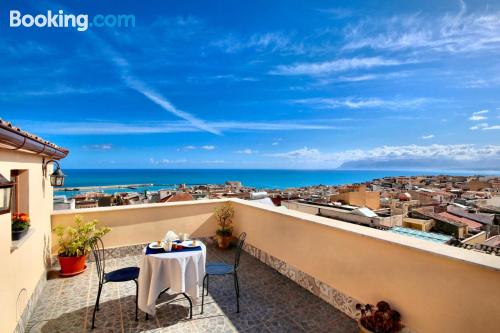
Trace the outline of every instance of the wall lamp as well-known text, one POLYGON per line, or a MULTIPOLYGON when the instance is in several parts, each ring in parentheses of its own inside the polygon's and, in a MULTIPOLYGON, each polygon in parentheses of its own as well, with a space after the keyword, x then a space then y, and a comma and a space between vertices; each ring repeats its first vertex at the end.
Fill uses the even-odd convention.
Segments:
POLYGON ((58 161, 52 159, 48 161, 47 162, 43 161, 43 176, 47 178, 47 170, 48 164, 52 162, 56 165, 56 169, 50 176, 50 182, 52 186, 56 187, 60 187, 64 185, 64 182, 65 176, 60 167, 58 161))

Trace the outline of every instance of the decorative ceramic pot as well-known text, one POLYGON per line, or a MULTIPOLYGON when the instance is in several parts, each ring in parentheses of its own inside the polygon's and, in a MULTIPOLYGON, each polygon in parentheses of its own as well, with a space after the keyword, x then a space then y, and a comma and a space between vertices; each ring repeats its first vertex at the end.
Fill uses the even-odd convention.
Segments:
POLYGON ((222 236, 216 235, 217 242, 220 249, 224 249, 228 248, 233 237, 234 236, 222 236))
POLYGON ((11 239, 14 241, 20 240, 23 237, 27 234, 29 229, 24 229, 26 230, 12 230, 11 236, 12 235, 11 239))
POLYGON ((61 268, 60 275, 63 276, 72 276, 77 275, 81 273, 86 270, 86 264, 85 266, 87 255, 81 255, 83 256, 72 257, 58 256, 59 263, 61 268))
POLYGON ((357 321, 359 332, 362 333, 373 333, 373 332, 369 330, 364 327, 363 326, 359 321, 359 320, 357 321))

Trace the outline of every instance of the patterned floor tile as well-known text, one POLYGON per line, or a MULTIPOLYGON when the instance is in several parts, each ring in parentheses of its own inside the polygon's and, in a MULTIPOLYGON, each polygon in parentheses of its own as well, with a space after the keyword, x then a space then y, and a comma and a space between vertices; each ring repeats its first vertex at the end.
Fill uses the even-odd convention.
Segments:
MULTIPOLYGON (((236 301, 233 277, 210 277, 209 295, 205 297, 204 313, 201 314, 201 297, 198 304, 193 304, 193 318, 189 320, 189 306, 186 300, 178 295, 163 294, 157 301, 157 315, 145 321, 145 314, 139 311, 139 320, 135 321, 135 286, 134 282, 120 283, 109 283, 104 286, 101 297, 100 308, 96 315, 96 330, 90 330, 98 287, 94 263, 89 263, 86 271, 82 274, 69 278, 59 278, 57 270, 50 273, 44 290, 27 326, 27 332, 45 333, 80 332, 99 333, 103 332, 138 333, 231 332, 259 333, 280 332, 357 332, 356 323, 352 320, 322 300, 250 255, 243 253, 238 273, 240 286, 240 313, 236 313, 236 301)), ((208 245, 207 250, 208 261, 232 263, 234 259, 234 251, 220 250, 208 245)), ((129 266, 137 266, 141 257, 134 255, 123 258, 108 259, 106 263, 107 271, 129 266)))

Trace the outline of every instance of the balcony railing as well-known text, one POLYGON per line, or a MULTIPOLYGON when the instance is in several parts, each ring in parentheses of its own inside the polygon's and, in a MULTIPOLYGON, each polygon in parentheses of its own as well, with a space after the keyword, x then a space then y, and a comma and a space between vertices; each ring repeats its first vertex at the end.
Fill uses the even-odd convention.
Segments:
POLYGON ((500 261, 498 257, 452 247, 299 212, 272 207, 237 199, 229 199, 88 209, 56 212, 52 215, 52 225, 72 223, 75 214, 82 215, 86 219, 97 219, 104 225, 111 227, 113 231, 104 237, 105 244, 118 254, 133 245, 143 244, 156 239, 168 230, 188 233, 196 237, 209 237, 215 234, 216 224, 213 215, 214 208, 229 200, 235 207, 235 232, 247 231, 247 252, 351 317, 355 316, 354 307, 357 302, 375 303, 380 300, 386 300, 402 313, 405 325, 416 332, 485 332, 494 331, 498 328, 495 320, 500 314, 498 308, 500 273, 500 261))

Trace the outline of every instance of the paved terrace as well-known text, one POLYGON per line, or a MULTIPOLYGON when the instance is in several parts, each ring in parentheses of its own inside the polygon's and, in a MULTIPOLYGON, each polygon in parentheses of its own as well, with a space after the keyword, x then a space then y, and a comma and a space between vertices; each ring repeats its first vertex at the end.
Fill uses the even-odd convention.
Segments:
MULTIPOLYGON (((166 294, 162 295, 157 302, 157 315, 146 321, 144 313, 140 312, 139 322, 134 321, 135 301, 135 286, 134 282, 110 283, 104 285, 100 309, 97 315, 95 332, 286 332, 357 332, 355 321, 255 258, 243 252, 239 277, 241 286, 241 313, 235 313, 235 298, 232 277, 210 277, 210 293, 206 300, 204 314, 200 315, 200 305, 193 307, 193 320, 188 319, 189 307, 187 301, 180 296, 176 302, 161 305, 177 296, 166 294)), ((90 263, 87 271, 79 276, 68 278, 59 278, 56 271, 49 273, 49 279, 27 327, 27 332, 44 332, 48 333, 69 332, 90 332, 92 313, 98 286, 94 263, 90 263)), ((234 257, 234 250, 220 251, 212 245, 207 245, 207 261, 224 261, 232 264, 234 257)), ((123 258, 106 260, 107 271, 131 265, 138 265, 141 256, 131 256, 123 258)))

